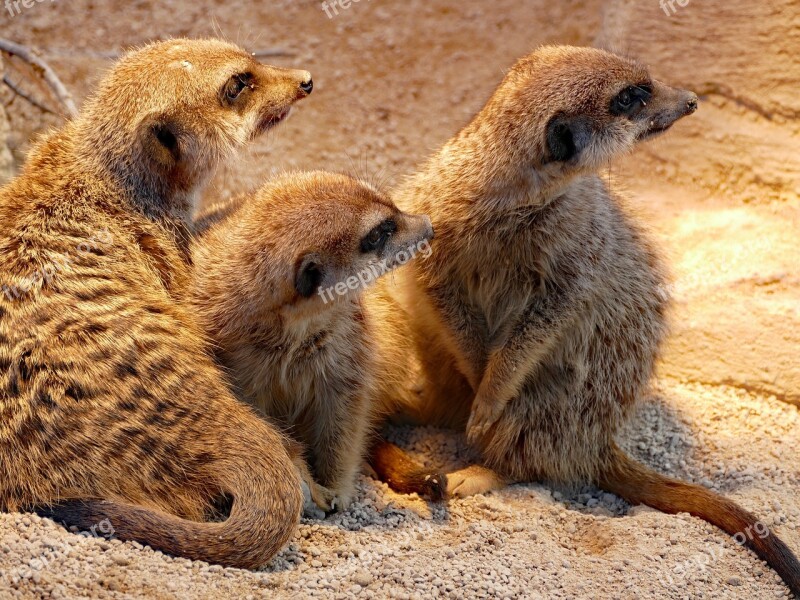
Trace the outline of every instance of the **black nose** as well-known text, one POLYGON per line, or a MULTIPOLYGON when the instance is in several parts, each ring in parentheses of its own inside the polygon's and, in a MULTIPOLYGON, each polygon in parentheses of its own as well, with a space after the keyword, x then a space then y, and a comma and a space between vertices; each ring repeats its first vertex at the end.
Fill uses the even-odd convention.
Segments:
POLYGON ((698 97, 694 94, 692 94, 687 102, 687 113, 689 114, 693 113, 697 110, 698 106, 698 97))
POLYGON ((304 93, 308 95, 309 94, 313 91, 313 81, 311 77, 310 76, 307 80, 300 83, 300 88, 304 93))

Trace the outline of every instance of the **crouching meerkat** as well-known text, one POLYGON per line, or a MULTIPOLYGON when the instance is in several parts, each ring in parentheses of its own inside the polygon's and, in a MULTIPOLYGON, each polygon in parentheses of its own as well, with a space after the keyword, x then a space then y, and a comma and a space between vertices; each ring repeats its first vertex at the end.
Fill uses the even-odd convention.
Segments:
MULTIPOLYGON (((457 496, 479 493, 515 481, 592 482, 634 504, 643 503, 670 513, 689 512, 734 535, 751 531, 757 519, 735 503, 704 488, 662 476, 624 454, 614 439, 651 379, 659 349, 667 333, 665 275, 657 251, 597 171, 615 157, 662 132, 697 109, 697 96, 654 80, 642 65, 597 49, 545 46, 517 62, 480 113, 421 168, 395 196, 400 208, 430 215, 437 234, 432 259, 414 263, 402 274, 398 298, 409 316, 422 364, 425 393, 405 413, 419 421, 466 427, 469 441, 481 451, 485 464, 448 475, 448 491, 457 496)), ((800 565, 791 551, 774 533, 749 539, 751 548, 777 571, 795 593, 800 593, 800 565)))
POLYGON ((428 218, 400 212, 387 197, 369 185, 343 175, 315 172, 285 175, 272 181, 252 196, 242 200, 240 208, 209 228, 193 249, 196 278, 193 295, 196 310, 218 351, 219 360, 228 370, 240 395, 276 422, 307 449, 311 496, 322 510, 345 509, 352 501, 355 480, 382 409, 385 363, 396 359, 377 346, 375 332, 380 326, 365 300, 366 289, 389 271, 430 250, 428 243, 434 234, 428 218))
POLYGON ((249 569, 266 563, 293 533, 302 505, 300 481, 279 433, 233 396, 188 305, 177 301, 190 277, 186 242, 188 214, 210 175, 223 159, 283 118, 294 102, 310 93, 310 74, 262 65, 238 47, 216 40, 176 40, 150 45, 126 55, 105 78, 77 118, 37 143, 20 175, 0 190, 0 493, 0 509, 10 511, 34 509, 67 524, 94 530, 101 521, 121 540, 135 540, 171 554, 249 569), (229 518, 223 522, 202 522, 218 508, 221 496, 233 500, 229 518))

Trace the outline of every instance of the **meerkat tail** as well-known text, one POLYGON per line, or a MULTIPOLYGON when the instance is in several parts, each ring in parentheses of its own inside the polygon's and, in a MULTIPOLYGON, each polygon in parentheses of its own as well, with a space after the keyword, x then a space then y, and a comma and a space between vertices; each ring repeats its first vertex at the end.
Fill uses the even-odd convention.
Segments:
POLYGON ((104 521, 110 524, 115 538, 136 541, 168 554, 236 568, 255 569, 267 564, 292 536, 300 517, 303 503, 299 480, 290 461, 276 461, 265 453, 258 457, 247 454, 260 447, 259 441, 252 438, 239 448, 239 457, 232 457, 233 452, 215 466, 223 476, 217 478, 220 491, 234 499, 230 515, 224 522, 198 522, 185 519, 160 511, 111 500, 69 500, 35 510, 38 514, 84 531, 91 531, 104 521))
POLYGON ((405 494, 417 493, 434 501, 439 501, 445 499, 447 492, 447 478, 445 474, 428 469, 415 461, 401 448, 383 439, 379 439, 373 446, 369 458, 369 463, 380 481, 384 482, 394 491, 405 494))
POLYGON ((703 487, 666 477, 635 461, 614 444, 611 463, 596 481, 600 487, 621 497, 633 504, 645 504, 664 512, 674 514, 684 512, 700 518, 718 527, 730 535, 740 544, 746 545, 775 570, 794 594, 800 598, 800 563, 795 555, 782 540, 765 526, 751 513, 732 501, 703 487))

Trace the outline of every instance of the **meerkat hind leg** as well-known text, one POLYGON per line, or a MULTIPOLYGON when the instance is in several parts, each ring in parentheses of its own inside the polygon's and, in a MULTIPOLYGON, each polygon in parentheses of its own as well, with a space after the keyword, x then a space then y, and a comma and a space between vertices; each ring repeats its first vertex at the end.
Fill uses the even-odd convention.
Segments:
POLYGON ((499 490, 511 484, 511 481, 485 466, 479 465, 472 465, 463 469, 447 474, 447 492, 449 497, 465 498, 473 495, 484 494, 494 490, 499 490))

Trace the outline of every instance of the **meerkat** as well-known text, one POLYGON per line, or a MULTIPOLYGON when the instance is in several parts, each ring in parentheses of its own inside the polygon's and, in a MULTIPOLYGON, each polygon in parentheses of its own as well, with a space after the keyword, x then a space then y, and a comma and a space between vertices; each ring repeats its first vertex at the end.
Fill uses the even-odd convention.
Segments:
POLYGON ((174 294, 191 280, 186 244, 189 213, 215 167, 240 147, 282 119, 293 104, 312 90, 308 72, 264 66, 238 47, 218 40, 176 40, 149 45, 123 57, 110 71, 78 116, 36 144, 20 175, 0 190, 0 465, 0 510, 33 510, 87 530, 106 520, 119 539, 134 540, 171 554, 247 569, 264 565, 293 534, 303 505, 299 477, 280 433, 234 397, 187 302, 176 302, 174 294), (218 508, 221 498, 233 500, 229 517, 224 522, 201 522, 218 508))
MULTIPOLYGON (((607 52, 589 48, 545 47, 518 61, 479 114, 394 195, 401 209, 429 214, 437 235, 431 260, 414 263, 400 276, 396 299, 406 308, 422 365, 423 393, 405 411, 412 419, 466 428, 468 440, 481 451, 484 463, 448 475, 448 491, 455 496, 479 493, 517 481, 592 482, 634 504, 643 503, 670 513, 689 512, 734 535, 752 530, 757 518, 730 500, 701 487, 667 478, 627 456, 614 439, 648 385, 667 329, 668 298, 664 269, 657 251, 598 172, 614 158, 662 132, 697 109, 697 96, 653 80, 644 66, 607 52)), ((800 592, 800 565, 791 551, 774 533, 749 539, 751 548, 774 568, 796 595, 800 592)))
POLYGON ((222 219, 208 228, 193 249, 195 276, 193 304, 239 394, 303 445, 308 451, 307 481, 314 501, 322 510, 347 509, 353 497, 355 481, 378 420, 382 417, 386 361, 403 360, 377 347, 375 331, 380 326, 364 297, 378 278, 420 254, 429 254, 433 231, 428 218, 400 212, 388 198, 370 185, 344 175, 315 172, 279 176, 250 197, 228 204, 222 219))

